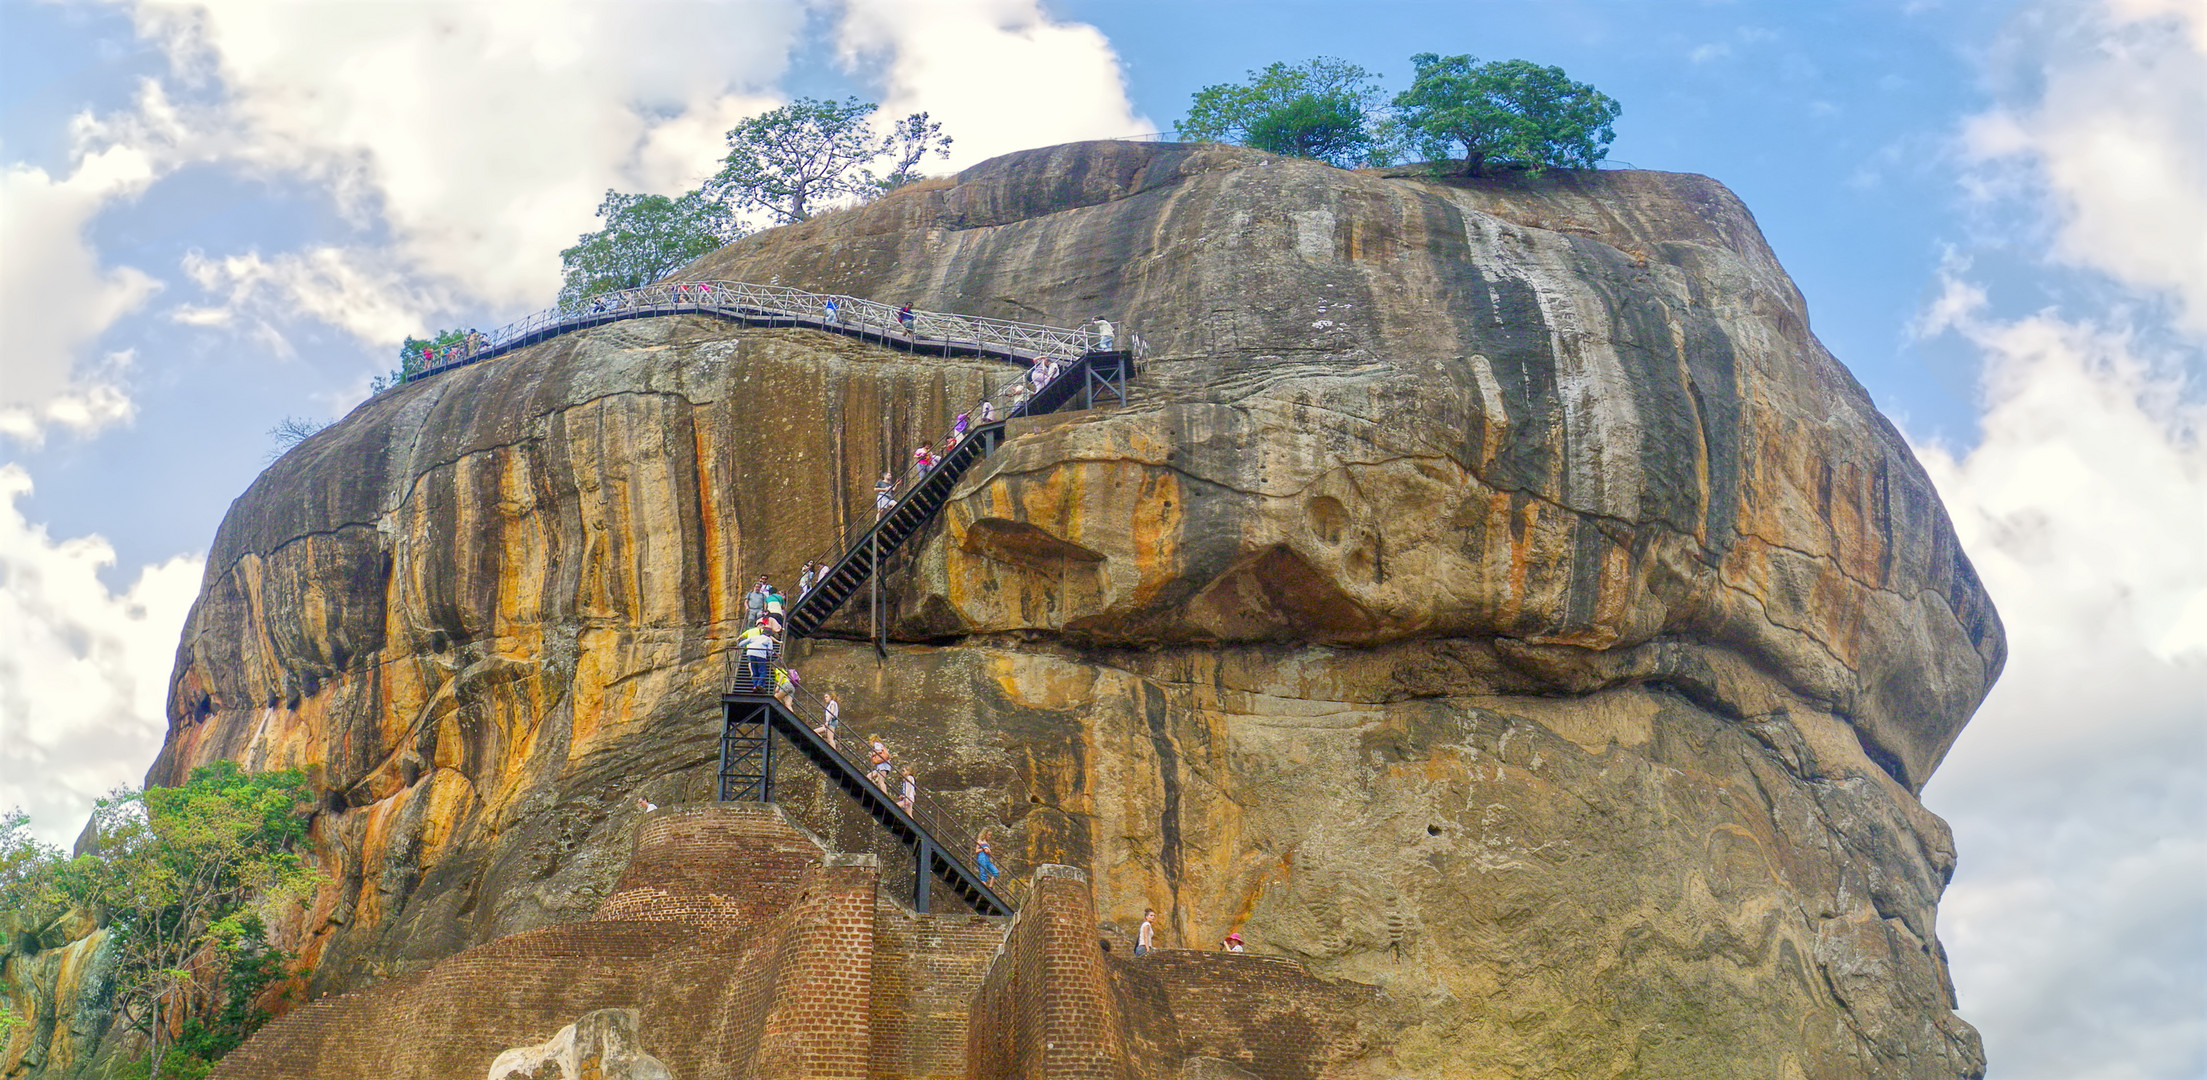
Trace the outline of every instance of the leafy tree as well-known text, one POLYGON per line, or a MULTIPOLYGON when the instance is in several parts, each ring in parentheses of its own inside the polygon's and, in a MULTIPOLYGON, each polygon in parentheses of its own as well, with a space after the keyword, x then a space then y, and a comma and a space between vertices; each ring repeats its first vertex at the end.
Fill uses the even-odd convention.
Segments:
POLYGON ((311 794, 303 772, 291 770, 249 774, 225 760, 193 770, 187 783, 177 788, 121 789, 98 802, 92 819, 93 850, 58 868, 62 887, 74 903, 102 912, 116 947, 115 1001, 119 1016, 149 1039, 148 1080, 159 1080, 172 1044, 171 1035, 195 1009, 210 977, 232 971, 266 947, 255 905, 297 900, 311 892, 322 876, 293 850, 306 840, 304 812, 311 794))
POLYGON ((947 158, 953 141, 951 137, 941 134, 941 123, 930 121, 929 114, 923 111, 907 117, 895 125, 884 143, 882 152, 894 163, 889 175, 878 181, 880 191, 886 192, 925 177, 915 169, 929 152, 947 158))
POLYGON ((674 198, 659 195, 625 194, 608 190, 596 213, 605 224, 601 230, 580 235, 577 244, 561 252, 564 280, 559 302, 565 307, 599 294, 646 285, 745 234, 726 204, 694 190, 674 198))
POLYGON ((870 121, 879 106, 852 98, 842 102, 805 98, 746 120, 726 134, 730 149, 720 172, 706 183, 705 194, 739 213, 766 212, 779 224, 806 220, 828 203, 841 198, 874 194, 918 176, 913 169, 928 152, 946 154, 950 140, 922 112, 905 118, 888 137, 876 136, 870 121), (898 165, 885 182, 867 168, 890 153, 897 156, 898 165))
POLYGON ((12 808, 0 815, 0 916, 9 924, 8 929, 27 928, 56 914, 66 905, 67 897, 59 888, 54 872, 65 859, 60 849, 37 839, 29 830, 29 817, 19 808, 12 808))
POLYGON ((1244 83, 1207 86, 1195 92, 1187 117, 1176 126, 1180 139, 1236 143, 1275 152, 1311 157, 1339 165, 1351 165, 1383 155, 1383 127, 1377 116, 1382 98, 1370 71, 1331 57, 1318 57, 1295 66, 1278 61, 1263 69, 1250 71, 1244 83))
POLYGON ((1412 87, 1395 98, 1394 105, 1420 149, 1433 158, 1452 157, 1459 146, 1463 152, 1463 176, 1478 176, 1489 166, 1506 164, 1538 170, 1544 167, 1591 168, 1604 156, 1614 136, 1611 125, 1622 109, 1617 102, 1588 85, 1571 81, 1559 67, 1543 67, 1520 59, 1481 64, 1469 55, 1445 57, 1426 52, 1412 57, 1415 73, 1412 87))
POLYGON ((1309 158, 1339 165, 1351 165, 1368 157, 1374 139, 1367 127, 1365 112, 1345 96, 1304 96, 1263 114, 1249 126, 1246 141, 1250 147, 1277 154, 1309 158))

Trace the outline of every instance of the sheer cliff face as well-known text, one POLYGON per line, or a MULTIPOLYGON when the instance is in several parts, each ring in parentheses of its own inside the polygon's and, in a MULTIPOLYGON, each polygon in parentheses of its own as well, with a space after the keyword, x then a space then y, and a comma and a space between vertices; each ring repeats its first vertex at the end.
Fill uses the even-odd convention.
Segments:
MULTIPOLYGON (((1968 1076, 1981 1066, 1974 1034, 1954 1016, 1932 922, 1954 856, 1944 826, 1913 798, 2000 668, 2001 629, 1919 467, 1861 390, 1809 333, 1801 300, 1733 196, 1702 177, 1622 172, 1474 183, 1356 174, 1242 151, 1103 142, 1029 152, 725 249, 685 271, 1061 325, 1104 313, 1148 343, 1130 405, 1020 422, 889 582, 890 655, 823 641, 800 666, 918 766, 922 782, 995 823, 1015 870, 1047 859, 1092 867, 1107 924, 1157 907, 1180 943, 1205 948, 1230 929, 1331 976, 1380 985, 1373 1074, 1968 1076)), ((994 368, 897 356, 824 335, 680 318, 592 330, 382 396, 278 462, 231 509, 180 652, 159 782, 211 757, 316 767, 329 798, 316 827, 334 880, 294 933, 331 988, 409 969, 475 941, 590 910, 621 864, 630 797, 709 798, 715 703, 746 580, 767 571, 785 584, 841 516, 864 514, 883 459, 940 430, 994 368)))

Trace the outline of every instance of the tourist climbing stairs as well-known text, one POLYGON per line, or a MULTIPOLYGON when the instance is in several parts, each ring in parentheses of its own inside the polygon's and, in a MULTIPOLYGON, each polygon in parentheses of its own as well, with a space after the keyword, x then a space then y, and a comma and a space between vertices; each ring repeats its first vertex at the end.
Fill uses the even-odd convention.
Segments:
POLYGON ((787 611, 787 640, 811 636, 909 540, 935 517, 965 474, 999 445, 1009 418, 1047 413, 1076 401, 1093 408, 1099 395, 1123 401, 1132 356, 1124 352, 1091 352, 1061 364, 1055 376, 1038 387, 1025 375, 998 388, 988 398, 998 419, 974 425, 931 466, 924 469, 908 467, 907 477, 894 486, 901 494, 876 520, 820 557, 827 568, 811 588, 802 592, 787 611))
MULTIPOLYGON (((718 280, 672 281, 610 293, 540 312, 486 334, 470 332, 463 343, 407 357, 402 381, 411 382, 490 359, 565 334, 617 321, 695 314, 752 326, 814 329, 918 354, 995 358, 1020 366, 963 413, 940 457, 911 464, 889 484, 888 502, 871 521, 854 524, 815 560, 827 569, 788 607, 783 644, 814 633, 943 508, 960 479, 1001 443, 1009 420, 1051 412, 1077 402, 1084 408, 1124 399, 1138 348, 1117 348, 1108 328, 1072 329, 900 308, 847 296, 718 280)), ((980 915, 1008 915, 1012 907, 1001 886, 975 870, 976 839, 932 793, 917 791, 909 801, 890 795, 888 773, 874 779, 841 751, 822 701, 806 692, 779 652, 761 668, 741 667, 723 701, 718 799, 777 802, 778 777, 792 755, 809 766, 912 857, 909 898, 917 911, 929 911, 939 884, 980 915)))

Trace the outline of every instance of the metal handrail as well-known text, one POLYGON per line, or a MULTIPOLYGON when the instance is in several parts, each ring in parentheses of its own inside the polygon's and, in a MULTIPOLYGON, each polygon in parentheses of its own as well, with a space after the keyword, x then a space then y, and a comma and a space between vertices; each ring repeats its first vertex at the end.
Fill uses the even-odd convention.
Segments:
POLYGON ((1105 347, 1096 332, 1085 328, 1068 328, 942 312, 914 310, 907 325, 899 308, 862 298, 724 280, 667 281, 612 292, 538 311, 487 333, 472 334, 455 357, 403 369, 403 381, 412 381, 482 360, 557 335, 619 319, 689 313, 705 313, 802 325, 893 340, 903 338, 913 345, 997 355, 1020 362, 1044 356, 1076 357, 1105 347))
MULTIPOLYGON (((973 862, 979 836, 962 826, 954 811, 923 786, 919 786, 913 807, 904 812, 930 835, 945 857, 955 861, 977 881, 983 880, 973 862)), ((824 729, 826 712, 824 699, 803 685, 802 679, 777 656, 772 663, 771 686, 766 692, 774 695, 793 716, 816 732, 824 729)), ((857 774, 871 776, 870 764, 863 764, 842 749, 843 738, 840 732, 826 748, 857 774)), ((727 682, 738 693, 754 693, 745 661, 738 654, 731 658, 737 674, 727 682)), ((890 786, 880 789, 894 802, 898 797, 900 787, 893 770, 890 786)), ((997 858, 1000 881, 1009 876, 1003 872, 1002 860, 997 858)), ((839 716, 839 728, 845 721, 839 716)))
MULTIPOLYGON (((869 515, 837 515, 841 521, 834 538, 804 559, 799 566, 832 566, 916 494, 926 474, 919 470, 913 458, 899 454, 894 460, 901 462, 901 470, 889 470, 894 501, 888 508, 877 508, 869 486, 868 507, 875 511, 869 515)), ((1027 403, 1069 378, 1083 378, 1083 370, 1078 357, 1046 357, 1061 364, 1054 377, 1039 384, 1032 379, 1036 369, 1030 368, 989 390, 965 412, 970 425, 965 435, 956 441, 960 445, 982 427, 1026 415, 1027 403), (988 403, 995 415, 993 420, 982 420, 981 402, 988 403)), ((805 593, 795 592, 786 595, 785 610, 793 610, 805 593)), ((929 473, 939 466, 957 444, 946 444, 929 473)))

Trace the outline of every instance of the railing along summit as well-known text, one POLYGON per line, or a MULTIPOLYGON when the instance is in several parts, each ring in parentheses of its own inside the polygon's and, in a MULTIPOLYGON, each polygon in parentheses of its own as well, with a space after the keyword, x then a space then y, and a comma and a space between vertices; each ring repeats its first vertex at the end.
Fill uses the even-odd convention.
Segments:
POLYGON ((549 308, 470 339, 454 357, 404 369, 404 380, 412 381, 486 359, 572 331, 621 320, 690 313, 707 314, 759 325, 803 326, 848 334, 918 351, 999 356, 1016 362, 1029 362, 1044 356, 1073 357, 1126 345, 1102 341, 1094 331, 915 309, 906 324, 899 308, 863 298, 723 280, 665 282, 598 295, 586 301, 549 308))

